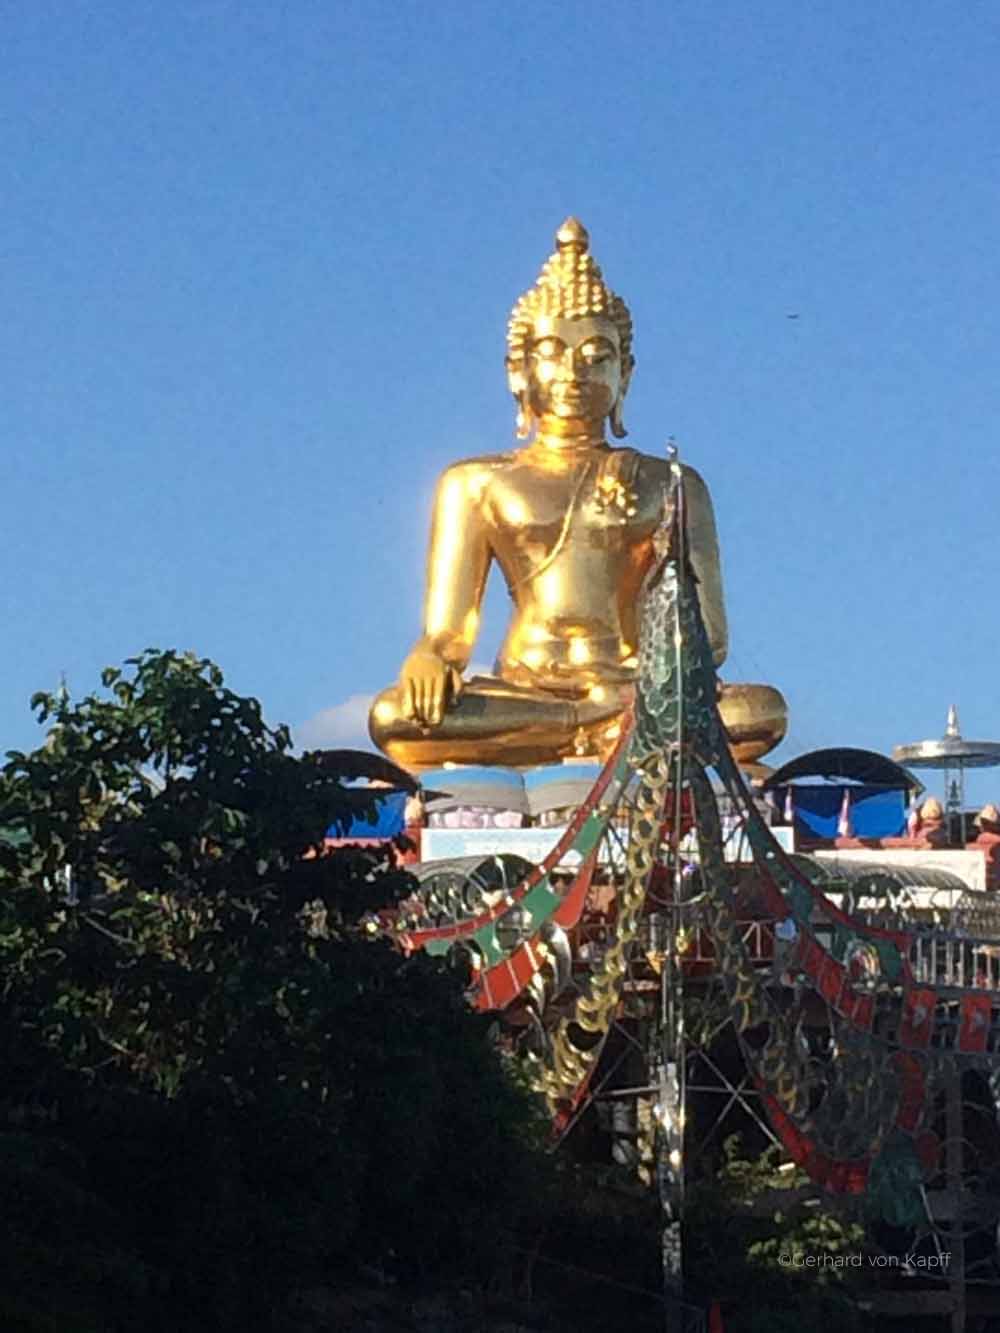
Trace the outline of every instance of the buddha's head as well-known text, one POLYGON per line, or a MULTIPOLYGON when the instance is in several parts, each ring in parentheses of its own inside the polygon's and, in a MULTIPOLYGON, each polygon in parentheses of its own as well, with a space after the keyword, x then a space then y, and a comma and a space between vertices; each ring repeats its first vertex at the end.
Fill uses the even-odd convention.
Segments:
POLYGON ((626 304, 605 285, 601 272, 589 252, 589 235, 577 219, 569 218, 556 233, 556 251, 546 262, 535 286, 519 299, 509 320, 507 369, 510 387, 518 405, 518 437, 527 439, 534 423, 542 418, 551 424, 563 423, 568 430, 592 430, 608 419, 612 433, 619 439, 626 434, 622 421, 622 406, 633 368, 631 318, 626 304))

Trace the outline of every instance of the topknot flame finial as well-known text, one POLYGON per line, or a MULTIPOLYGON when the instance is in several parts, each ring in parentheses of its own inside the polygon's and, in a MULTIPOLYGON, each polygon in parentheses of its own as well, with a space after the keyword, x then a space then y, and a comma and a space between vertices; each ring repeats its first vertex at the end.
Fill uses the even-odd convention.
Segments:
POLYGON ((589 249, 589 234, 584 226, 576 217, 570 216, 562 224, 556 233, 555 239, 558 252, 572 251, 581 255, 587 253, 589 249))

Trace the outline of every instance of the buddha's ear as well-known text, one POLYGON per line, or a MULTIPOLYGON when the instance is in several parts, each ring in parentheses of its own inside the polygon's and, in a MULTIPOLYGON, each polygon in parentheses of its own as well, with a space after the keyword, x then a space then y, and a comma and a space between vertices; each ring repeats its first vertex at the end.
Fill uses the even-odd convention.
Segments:
POLYGON ((623 423, 623 411, 622 394, 618 395, 609 415, 609 424, 612 435, 618 439, 622 439, 626 437, 628 432, 623 423))
POLYGON ((510 391, 518 399, 527 390, 527 376, 523 359, 507 357, 505 363, 510 391))
POLYGON ((623 361, 620 385, 617 397, 609 415, 609 425, 613 436, 618 439, 624 439, 628 433, 623 421, 623 402, 629 387, 634 361, 630 356, 626 364, 623 361))
POLYGON ((534 417, 527 403, 527 394, 518 397, 518 409, 515 420, 515 430, 516 438, 522 440, 528 439, 532 433, 534 417))
POLYGON ((516 439, 528 439, 532 432, 533 416, 529 403, 528 382, 523 360, 507 357, 506 363, 509 387, 518 405, 516 417, 516 439))

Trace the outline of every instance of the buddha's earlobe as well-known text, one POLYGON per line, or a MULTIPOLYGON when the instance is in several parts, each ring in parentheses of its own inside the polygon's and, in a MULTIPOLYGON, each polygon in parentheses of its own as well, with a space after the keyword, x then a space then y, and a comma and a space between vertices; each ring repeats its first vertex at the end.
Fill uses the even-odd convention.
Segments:
POLYGON ((620 394, 616 399, 609 415, 609 424, 612 435, 618 439, 622 439, 626 437, 628 432, 623 423, 623 401, 620 394))
POLYGON ((532 422, 533 418, 530 408, 527 403, 527 393, 517 394, 518 409, 516 415, 516 438, 523 440, 529 438, 532 432, 532 422))

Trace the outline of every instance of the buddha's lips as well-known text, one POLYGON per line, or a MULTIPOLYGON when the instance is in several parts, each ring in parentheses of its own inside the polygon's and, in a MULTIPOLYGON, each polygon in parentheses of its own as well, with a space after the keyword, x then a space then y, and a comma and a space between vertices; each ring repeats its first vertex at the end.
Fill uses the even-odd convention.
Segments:
POLYGON ((563 388, 565 389, 554 390, 552 396, 554 401, 569 406, 583 406, 588 400, 589 396, 585 389, 573 388, 563 388))

